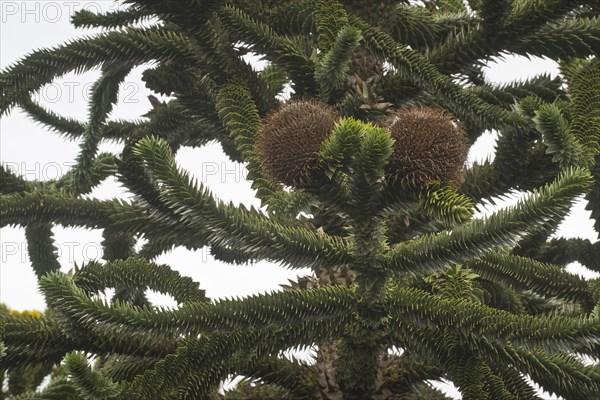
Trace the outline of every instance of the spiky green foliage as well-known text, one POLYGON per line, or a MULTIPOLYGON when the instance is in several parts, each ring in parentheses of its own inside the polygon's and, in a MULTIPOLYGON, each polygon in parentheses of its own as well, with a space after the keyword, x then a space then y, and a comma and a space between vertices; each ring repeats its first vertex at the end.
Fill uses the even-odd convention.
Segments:
POLYGON ((29 181, 3 166, 0 170, 0 225, 25 227, 30 260, 49 308, 44 313, 16 312, 0 307, 0 399, 446 399, 429 381, 448 378, 466 399, 541 399, 529 380, 566 399, 600 399, 600 281, 571 274, 565 267, 573 261, 600 272, 600 243, 582 239, 552 237, 577 200, 584 197, 598 231, 600 224, 600 121, 599 6, 592 0, 472 0, 429 0, 418 6, 407 1, 206 1, 126 0, 127 8, 104 14, 81 11, 73 16, 75 26, 106 28, 101 34, 32 53, 0 73, 0 115, 17 107, 50 130, 81 142, 75 166, 56 181, 29 181), (153 259, 177 246, 197 250, 206 246, 217 260, 242 264, 268 259, 289 268, 313 270, 281 291, 228 300, 210 300, 200 284, 153 259), (262 209, 225 204, 177 164, 174 157, 181 147, 199 147, 216 140, 233 162, 244 162, 262 209), (88 122, 59 115, 30 99, 33 92, 69 72, 84 72, 98 67, 103 73, 91 90, 88 122), (499 86, 487 83, 481 68, 493 57, 505 54, 542 55, 560 61, 560 76, 544 75, 499 86), (52 231, 56 225, 103 230, 102 258, 61 273, 52 231), (151 61, 156 63, 142 75, 148 89, 168 97, 139 120, 110 121, 121 83, 135 66, 151 61), (464 164, 467 148, 488 128, 498 131, 495 160, 469 166, 464 164), (84 195, 112 176, 132 192, 132 200, 96 200, 84 195), (517 204, 476 219, 475 210, 515 191, 528 192, 517 204), (155 307, 145 296, 147 289, 170 295, 178 305, 172 308, 155 307), (124 144, 120 154, 98 153, 98 144, 106 138, 124 144), (313 362, 300 361, 284 353, 291 348, 313 350, 313 362), (245 378, 236 388, 219 393, 219 385, 231 375, 245 378), (268 63, 258 72, 243 56, 252 51, 268 63), (296 107, 293 118, 275 118, 296 107), (116 289, 110 302, 102 296, 108 289, 116 289), (409 121, 410 110, 427 110, 409 121), (133 245, 139 237, 147 240, 139 250, 133 245))

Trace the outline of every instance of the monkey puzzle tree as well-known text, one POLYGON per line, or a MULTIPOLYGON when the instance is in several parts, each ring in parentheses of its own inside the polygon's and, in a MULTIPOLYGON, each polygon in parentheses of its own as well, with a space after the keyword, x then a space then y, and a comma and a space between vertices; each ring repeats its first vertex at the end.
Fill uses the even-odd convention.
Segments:
POLYGON ((80 11, 72 17, 75 25, 107 28, 103 33, 32 53, 0 73, 2 115, 19 106, 35 120, 81 143, 75 167, 58 180, 29 182, 3 166, 1 173, 0 222, 25 227, 30 259, 49 309, 41 315, 0 311, 1 365, 7 383, 1 397, 15 399, 268 399, 446 399, 427 382, 442 378, 452 381, 466 399, 541 399, 530 381, 569 400, 600 397, 600 315, 600 284, 564 270, 572 260, 600 272, 600 244, 580 239, 551 238, 577 198, 584 196, 600 230, 600 168, 597 164, 600 134, 600 6, 593 0, 434 0, 423 2, 298 0, 164 1, 126 1, 128 9, 102 14, 80 11), (277 292, 230 300, 211 301, 196 282, 152 260, 177 245, 196 250, 207 245, 215 259, 237 264, 269 259, 288 268, 311 268, 313 273, 277 292), (182 146, 197 147, 218 140, 233 162, 244 162, 262 208, 258 210, 223 203, 176 165, 174 155, 182 146), (84 123, 48 111, 30 98, 32 93, 64 74, 99 67, 103 73, 92 89, 88 121, 84 123), (54 225, 103 229, 103 258, 61 274, 51 233, 54 225), (482 70, 489 58, 505 54, 545 56, 560 62, 560 77, 541 76, 499 87, 485 82, 482 70), (143 75, 147 88, 172 100, 157 103, 142 121, 111 121, 107 118, 117 98, 120 83, 136 65, 155 62, 143 75), (468 149, 486 129, 499 131, 494 161, 465 166, 468 149), (109 176, 115 176, 134 196, 132 201, 102 201, 83 196, 109 176), (473 218, 478 206, 515 191, 529 192, 518 204, 483 218, 473 218), (174 308, 155 307, 144 296, 148 288, 171 295, 179 305, 174 308), (316 359, 306 363, 283 355, 290 348, 314 348, 316 359), (217 390, 225 378, 238 375, 248 378, 234 390, 221 395, 217 390), (124 144, 121 154, 97 153, 100 141, 109 139, 124 144), (243 56, 251 52, 268 61, 265 68, 256 72, 243 56), (97 296, 110 287, 116 290, 110 303, 97 296), (133 248, 138 238, 147 239, 140 251, 133 248), (288 100, 280 96, 287 86, 293 92, 288 100), (38 387, 49 374, 49 384, 38 387))

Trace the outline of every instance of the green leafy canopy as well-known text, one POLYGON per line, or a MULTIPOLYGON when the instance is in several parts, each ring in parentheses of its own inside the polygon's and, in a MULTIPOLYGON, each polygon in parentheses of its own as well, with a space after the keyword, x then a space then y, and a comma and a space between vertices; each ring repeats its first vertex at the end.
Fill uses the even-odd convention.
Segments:
POLYGON ((593 0, 431 0, 420 2, 398 0, 182 1, 126 0, 113 12, 78 11, 71 20, 76 27, 102 27, 101 33, 31 53, 0 72, 0 116, 18 109, 53 132, 79 141, 79 152, 71 169, 57 180, 29 180, 3 165, 0 171, 0 226, 22 226, 28 243, 28 255, 48 308, 44 313, 0 309, 0 399, 173 399, 448 399, 430 383, 444 378, 454 384, 466 400, 542 399, 534 385, 568 400, 600 399, 600 281, 573 274, 565 267, 573 261, 600 273, 600 243, 580 238, 560 238, 554 235, 577 201, 584 200, 598 232, 600 225, 600 6, 593 0), (286 268, 312 271, 276 291, 227 300, 210 299, 203 285, 155 259, 177 247, 209 250, 214 260, 249 265, 265 259, 286 268), (244 163, 261 209, 225 203, 175 162, 178 150, 203 146, 217 141, 232 162, 244 163), (45 108, 35 100, 34 92, 70 72, 102 71, 90 92, 87 121, 78 121, 45 108), (62 273, 53 232, 57 225, 102 230, 102 256, 62 273), (560 72, 497 86, 486 79, 483 68, 495 57, 510 55, 546 57, 559 63, 560 72), (111 120, 126 76, 139 65, 152 65, 142 73, 146 87, 159 97, 141 120, 111 120), (493 161, 466 164, 467 149, 488 129, 498 132, 493 161), (89 193, 112 177, 133 194, 129 200, 94 200, 89 193), (524 195, 517 204, 476 218, 486 204, 519 191, 524 195), (303 174, 292 187, 282 184, 266 167, 303 174), (178 305, 159 308, 146 297, 147 289, 171 296, 178 305), (118 154, 98 152, 103 139, 120 143, 118 154), (237 386, 223 392, 221 383, 233 376, 245 377, 237 386), (289 349, 310 350, 311 361, 290 357, 289 349), (248 53, 266 61, 260 70, 248 62, 248 53), (276 143, 276 151, 264 152, 264 143, 276 143))

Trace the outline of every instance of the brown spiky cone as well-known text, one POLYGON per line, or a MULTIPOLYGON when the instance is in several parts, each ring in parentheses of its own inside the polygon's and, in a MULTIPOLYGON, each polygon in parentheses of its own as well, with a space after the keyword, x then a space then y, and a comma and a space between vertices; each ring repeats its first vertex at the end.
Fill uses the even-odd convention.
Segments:
POLYGON ((404 188, 419 188, 424 186, 430 181, 437 181, 459 183, 463 178, 463 172, 469 149, 469 141, 461 124, 449 113, 443 110, 424 106, 413 106, 398 110, 384 122, 384 126, 395 141, 392 154, 386 168, 386 178, 389 182, 398 183, 404 188))
POLYGON ((263 175, 272 180, 291 187, 302 188, 311 185, 319 166, 319 151, 322 142, 329 137, 338 117, 332 108, 319 101, 310 99, 305 99, 287 102, 267 116, 256 137, 255 151, 258 157, 263 175))

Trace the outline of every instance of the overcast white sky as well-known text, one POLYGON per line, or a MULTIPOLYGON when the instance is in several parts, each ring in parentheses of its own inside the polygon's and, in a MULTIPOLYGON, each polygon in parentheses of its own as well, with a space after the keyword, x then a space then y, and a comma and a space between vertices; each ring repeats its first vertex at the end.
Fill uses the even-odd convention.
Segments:
MULTIPOLYGON (((112 1, 14 1, 0 0, 0 70, 5 68, 34 49, 57 45, 77 36, 93 34, 100 30, 74 29, 69 22, 74 11, 82 8, 94 11, 107 11, 117 9, 112 1)), ((0 120, 0 160, 28 179, 54 179, 65 173, 73 162, 78 152, 78 143, 68 141, 27 119, 24 113, 17 109, 0 120)), ((251 266, 233 266, 214 261, 206 251, 189 251, 185 249, 177 249, 162 256, 158 260, 199 281, 209 296, 221 298, 274 290, 303 272, 286 270, 277 265, 261 262, 251 266)), ((23 228, 0 228, 0 301, 17 310, 45 308, 42 296, 37 292, 36 281, 28 260, 26 242, 23 228)), ((177 155, 178 162, 209 187, 219 198, 243 204, 259 206, 245 177, 246 171, 242 165, 231 163, 222 153, 219 145, 213 144, 201 149, 183 148, 177 155)), ((42 89, 35 97, 45 106, 61 114, 85 121, 87 117, 88 90, 99 75, 97 70, 80 75, 69 74, 42 89)), ((54 230, 63 271, 67 271, 77 264, 101 257, 101 231, 57 227, 54 230)), ((140 67, 133 71, 122 85, 118 104, 109 119, 135 119, 149 110, 148 91, 140 80, 141 72, 147 67, 140 67)), ((557 73, 556 64, 550 60, 518 58, 512 57, 505 61, 493 63, 487 71, 487 78, 493 82, 507 82, 532 76, 544 72, 557 73)), ((571 215, 561 226, 557 235, 582 237, 595 241, 597 237, 583 203, 579 203, 571 215)), ((109 179, 94 190, 92 196, 102 199, 115 197, 128 198, 127 194, 114 179, 109 179)), ((493 134, 486 134, 471 149, 470 161, 493 157, 493 134)), ((111 151, 118 155, 121 145, 102 142, 101 151, 111 151)), ((571 265, 570 271, 592 277, 597 275, 577 265, 571 265)), ((168 299, 154 296, 157 301, 169 304, 168 299)))

